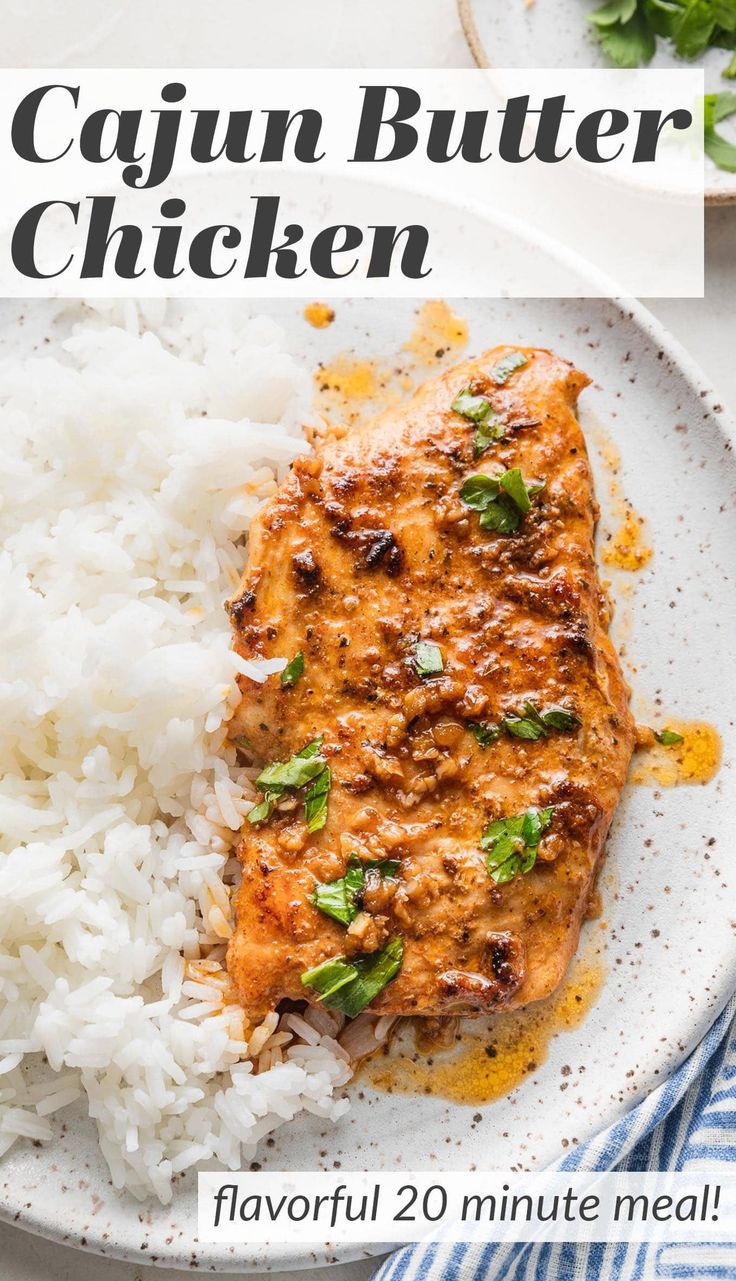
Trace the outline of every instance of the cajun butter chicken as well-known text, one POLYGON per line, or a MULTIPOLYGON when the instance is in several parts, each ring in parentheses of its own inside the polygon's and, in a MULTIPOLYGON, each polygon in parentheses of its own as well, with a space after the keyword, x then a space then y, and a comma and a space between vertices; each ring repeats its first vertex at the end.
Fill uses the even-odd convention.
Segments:
POLYGON ((428 382, 407 403, 297 462, 252 526, 247 573, 229 607, 239 653, 248 658, 288 657, 286 670, 248 688, 234 736, 244 761, 257 767, 257 802, 245 822, 239 852, 243 873, 227 966, 249 1016, 256 1021, 285 997, 323 1003, 352 1017, 361 1011, 431 1016, 506 1010, 546 996, 557 986, 575 949, 607 831, 625 779, 634 739, 626 687, 608 633, 608 606, 597 577, 593 541, 597 512, 586 448, 574 407, 588 378, 546 350, 499 347, 428 382))

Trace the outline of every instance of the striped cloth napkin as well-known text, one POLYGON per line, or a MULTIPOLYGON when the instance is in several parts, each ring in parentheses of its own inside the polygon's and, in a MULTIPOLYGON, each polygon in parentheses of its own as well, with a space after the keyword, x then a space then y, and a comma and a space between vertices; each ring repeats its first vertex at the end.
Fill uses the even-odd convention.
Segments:
MULTIPOLYGON (((562 1171, 619 1169, 625 1171, 672 1170, 718 1174, 719 1170, 733 1170, 736 1156, 736 995, 717 1019, 706 1036, 675 1074, 622 1119, 568 1155, 555 1168, 562 1171)), ((736 1278, 736 1243, 643 1244, 639 1243, 587 1243, 451 1244, 431 1242, 401 1248, 379 1267, 372 1281, 650 1281, 736 1278)))

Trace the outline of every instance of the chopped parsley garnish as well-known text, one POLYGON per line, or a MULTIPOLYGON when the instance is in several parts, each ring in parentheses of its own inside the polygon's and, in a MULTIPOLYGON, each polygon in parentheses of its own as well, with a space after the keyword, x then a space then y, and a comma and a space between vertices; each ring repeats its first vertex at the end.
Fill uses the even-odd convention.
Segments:
POLYGON ((683 736, 675 731, 666 728, 660 731, 654 731, 654 737, 659 744, 667 746, 679 744, 684 741, 683 736))
MULTIPOLYGON (((474 443, 476 457, 481 455, 493 444, 505 439, 509 429, 515 427, 537 426, 540 420, 528 418, 509 423, 508 419, 494 409, 490 401, 485 396, 473 394, 469 388, 461 392, 450 407, 463 417, 477 424, 474 443)), ((522 357, 522 363, 526 363, 526 359, 522 357)))
POLYGON ((295 685, 304 673, 305 662, 303 652, 299 651, 281 672, 280 679, 282 687, 289 687, 295 685))
POLYGON ((482 748, 485 748, 497 739, 502 732, 502 724, 487 724, 475 722, 471 722, 467 724, 469 730, 474 736, 482 748))
POLYGON ((483 396, 473 394, 467 389, 456 398, 451 407, 454 411, 477 425, 474 443, 476 456, 481 454, 494 443, 504 439, 507 424, 506 420, 494 410, 489 400, 483 396))
POLYGON ((307 789, 304 799, 305 807, 305 819, 309 833, 313 833, 323 828, 327 822, 328 800, 332 779, 331 771, 329 766, 325 766, 307 789))
MULTIPOLYGON (((610 0, 590 14, 589 19, 596 29, 603 50, 616 65, 623 68, 637 67, 649 63, 654 55, 658 36, 671 41, 678 56, 693 60, 711 46, 732 49, 736 48, 736 10, 730 0, 610 0)), ((724 69, 724 74, 731 75, 732 62, 724 69)))
POLYGON ((499 360, 490 372, 490 376, 496 384, 502 384, 506 383, 514 371, 524 366, 528 363, 528 358, 522 353, 517 351, 507 354, 499 360))
POLYGON ((253 824, 261 823, 269 818, 275 806, 286 791, 309 787, 305 797, 305 815, 309 832, 319 830, 326 823, 328 797, 331 781, 331 774, 326 759, 320 754, 323 740, 321 736, 306 745, 286 762, 276 762, 266 767, 256 780, 255 786, 264 793, 264 799, 248 813, 248 821, 253 824))
POLYGON ((579 726, 581 722, 575 713, 568 708, 554 705, 541 713, 531 701, 527 700, 523 705, 523 713, 509 713, 497 723, 483 723, 469 722, 468 728, 482 748, 487 747, 499 737, 502 732, 518 738, 535 741, 548 736, 551 730, 570 732, 579 726))
POLYGON ((266 792, 262 801, 254 806, 248 813, 247 817, 249 822, 254 825, 266 821, 270 816, 276 803, 280 799, 281 793, 277 792, 266 792))
POLYGON ((505 434, 505 419, 497 418, 494 422, 485 423, 476 431, 474 439, 474 450, 476 458, 480 456, 493 444, 503 439, 505 434))
POLYGON ((480 526, 484 529, 491 529, 499 533, 513 533, 518 527, 522 518, 531 508, 531 499, 544 488, 545 480, 526 483, 519 468, 513 468, 494 477, 479 473, 467 478, 460 490, 460 498, 467 505, 480 513, 480 526))
POLYGON ((382 878, 394 877, 399 867, 399 860, 371 860, 363 862, 355 856, 350 856, 344 876, 331 882, 317 884, 310 900, 314 906, 344 925, 350 925, 360 911, 366 881, 365 872, 373 869, 382 878))
MULTIPOLYGON (((704 96, 704 149, 713 162, 721 169, 730 172, 736 172, 736 144, 729 142, 715 128, 716 124, 736 114, 736 92, 723 92, 718 94, 709 94, 704 96)), ((728 75, 736 75, 736 55, 729 70, 728 75)))
POLYGON ((543 834, 551 822, 553 811, 552 806, 541 809, 532 806, 522 814, 493 821, 484 830, 481 837, 481 848, 486 852, 486 866, 489 874, 496 883, 501 884, 512 880, 517 873, 527 874, 536 862, 538 847, 543 834))
POLYGON ((301 975, 302 985, 316 991, 325 1006, 340 1011, 350 1018, 355 1017, 371 1002, 396 975, 401 967, 403 956, 403 939, 398 935, 378 951, 349 960, 345 957, 332 958, 301 975))
POLYGON ((439 646, 432 642, 424 641, 417 641, 414 646, 414 663, 417 674, 423 679, 443 672, 444 666, 442 654, 439 646))
POLYGON ((478 423, 484 422, 494 412, 490 401, 482 395, 475 395, 468 389, 464 389, 451 404, 452 410, 469 420, 478 423))

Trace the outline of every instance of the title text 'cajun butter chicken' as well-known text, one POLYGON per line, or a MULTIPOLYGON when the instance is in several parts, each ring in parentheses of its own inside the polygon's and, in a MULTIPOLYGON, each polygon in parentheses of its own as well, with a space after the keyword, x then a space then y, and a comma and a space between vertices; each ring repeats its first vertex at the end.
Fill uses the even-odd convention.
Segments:
POLYGON ((625 779, 634 739, 626 688, 608 633, 608 607, 597 578, 593 542, 597 512, 584 440, 573 410, 588 378, 546 350, 498 347, 424 385, 406 404, 299 460, 252 525, 247 573, 229 606, 239 652, 249 658, 289 657, 287 669, 258 685, 251 681, 235 734, 244 759, 258 767, 259 801, 246 820, 239 851, 243 875, 227 965, 247 1013, 255 1021, 285 998, 320 1002, 351 1017, 362 1011, 428 1016, 499 1011, 544 997, 557 986, 575 948, 608 828, 625 779))

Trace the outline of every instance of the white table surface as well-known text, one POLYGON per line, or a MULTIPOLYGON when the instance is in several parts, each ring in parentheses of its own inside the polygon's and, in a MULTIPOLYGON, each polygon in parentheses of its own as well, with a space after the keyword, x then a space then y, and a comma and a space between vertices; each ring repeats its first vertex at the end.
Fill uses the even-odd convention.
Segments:
MULTIPOLYGON (((455 0, 267 0, 239 0, 240 18, 244 9, 255 33, 252 44, 260 65, 466 66, 473 64, 456 13, 455 0)), ((647 300, 647 304, 701 365, 722 399, 736 414, 736 210, 736 206, 706 211, 706 297, 702 300, 647 300)), ((152 10, 149 0, 117 0, 126 18, 91 42, 83 36, 91 10, 89 0, 68 0, 64 7, 41 0, 22 4, 24 19, 11 33, 12 57, 5 58, 5 65, 55 64, 51 43, 39 56, 35 24, 28 21, 29 11, 50 15, 44 27, 45 39, 55 18, 64 17, 66 65, 170 65, 177 60, 169 47, 167 53, 140 43, 140 31, 148 31, 153 9, 159 19, 171 0, 158 0, 152 10)), ((53 1244, 0 1223, 0 1274, 4 1281, 154 1281, 159 1272, 140 1265, 111 1261, 53 1244)), ((367 1281, 380 1260, 374 1259, 309 1272, 309 1281, 367 1281)), ((179 19, 212 9, 209 0, 176 0, 179 19)), ((185 1281, 196 1273, 165 1271, 166 1281, 185 1281)), ((256 61, 256 56, 239 47, 238 65, 256 61)), ((272 1281, 284 1281, 299 1274, 271 1274, 272 1281)), ((231 0, 224 0, 219 11, 232 9, 231 0)), ((22 7, 10 2, 18 15, 22 7)))

